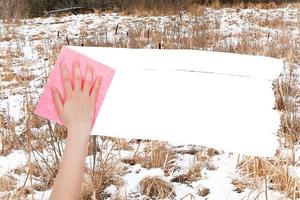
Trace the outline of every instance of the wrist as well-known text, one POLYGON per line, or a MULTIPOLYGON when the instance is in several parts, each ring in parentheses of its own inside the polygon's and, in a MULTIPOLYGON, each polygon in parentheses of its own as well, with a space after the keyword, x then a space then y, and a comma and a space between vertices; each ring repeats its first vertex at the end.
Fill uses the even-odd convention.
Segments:
POLYGON ((90 137, 90 132, 86 132, 86 133, 79 131, 74 132, 70 131, 68 131, 68 136, 66 139, 66 149, 68 148, 69 150, 72 149, 71 151, 77 155, 87 155, 88 149, 88 145, 90 137))
POLYGON ((91 133, 91 128, 85 127, 79 126, 81 127, 73 127, 67 128, 68 132, 68 138, 73 138, 88 139, 91 133))

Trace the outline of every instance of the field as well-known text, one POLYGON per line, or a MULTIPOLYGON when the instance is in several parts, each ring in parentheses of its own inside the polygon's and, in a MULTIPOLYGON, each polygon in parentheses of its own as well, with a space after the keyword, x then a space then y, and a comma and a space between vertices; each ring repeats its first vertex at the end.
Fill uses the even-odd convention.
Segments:
POLYGON ((121 13, 96 11, 82 14, 63 14, 37 18, 0 20, 0 155, 0 199, 45 199, 49 196, 63 150, 67 133, 65 128, 35 116, 33 111, 60 50, 63 45, 119 47, 134 48, 198 49, 275 57, 285 61, 285 72, 273 83, 275 99, 274 106, 281 114, 281 125, 277 133, 281 146, 273 158, 252 157, 194 145, 176 146, 164 141, 134 140, 93 136, 90 140, 89 154, 86 158, 85 177, 81 199, 214 199, 218 200, 227 199, 237 200, 242 199, 300 199, 300 150, 298 145, 300 137, 300 102, 299 71, 300 12, 296 5, 279 8, 215 8, 196 5, 173 15, 151 15, 147 12, 121 13))

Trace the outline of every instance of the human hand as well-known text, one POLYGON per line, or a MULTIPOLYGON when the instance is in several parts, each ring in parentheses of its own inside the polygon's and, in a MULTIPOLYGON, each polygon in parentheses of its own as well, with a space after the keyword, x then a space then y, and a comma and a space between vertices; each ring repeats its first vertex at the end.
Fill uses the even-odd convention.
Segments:
POLYGON ((70 79, 69 73, 66 66, 62 65, 61 68, 63 83, 65 91, 65 99, 63 103, 60 92, 54 86, 52 89, 53 99, 58 113, 64 125, 67 127, 69 134, 82 133, 90 135, 91 128, 94 116, 94 111, 95 103, 98 93, 100 86, 100 78, 98 77, 93 85, 93 69, 91 66, 87 66, 84 82, 82 79, 80 69, 80 64, 77 62, 75 62, 72 67, 73 71, 73 85, 70 79))

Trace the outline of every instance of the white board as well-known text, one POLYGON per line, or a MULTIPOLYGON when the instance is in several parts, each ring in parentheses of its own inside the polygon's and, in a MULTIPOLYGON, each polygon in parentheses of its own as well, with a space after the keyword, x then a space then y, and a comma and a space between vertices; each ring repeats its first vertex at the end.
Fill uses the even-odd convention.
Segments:
POLYGON ((278 144, 276 134, 280 124, 279 113, 273 109, 275 101, 274 94, 272 90, 272 81, 281 73, 283 66, 282 61, 274 58, 192 50, 127 49, 123 48, 107 48, 71 47, 71 48, 116 70, 114 77, 96 120, 92 134, 133 139, 149 139, 164 140, 174 144, 194 144, 242 154, 261 156, 274 156, 278 144))

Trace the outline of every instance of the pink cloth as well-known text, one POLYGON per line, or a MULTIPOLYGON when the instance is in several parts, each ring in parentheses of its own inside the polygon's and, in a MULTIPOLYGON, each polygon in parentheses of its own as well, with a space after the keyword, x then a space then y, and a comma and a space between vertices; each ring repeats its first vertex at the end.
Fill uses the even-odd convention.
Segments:
POLYGON ((57 88, 60 92, 64 101, 65 95, 60 68, 60 64, 64 63, 67 68, 69 72, 70 77, 72 77, 72 65, 75 59, 80 62, 80 67, 83 80, 85 75, 87 65, 91 65, 94 69, 93 78, 94 82, 97 76, 101 76, 101 86, 96 100, 95 109, 94 119, 92 125, 93 125, 105 97, 107 91, 109 87, 115 72, 115 70, 101 63, 95 61, 90 58, 75 51, 65 46, 61 50, 57 60, 53 69, 49 77, 43 93, 35 109, 34 113, 40 116, 48 119, 60 124, 63 124, 57 113, 54 102, 52 96, 51 87, 53 86, 57 88))

